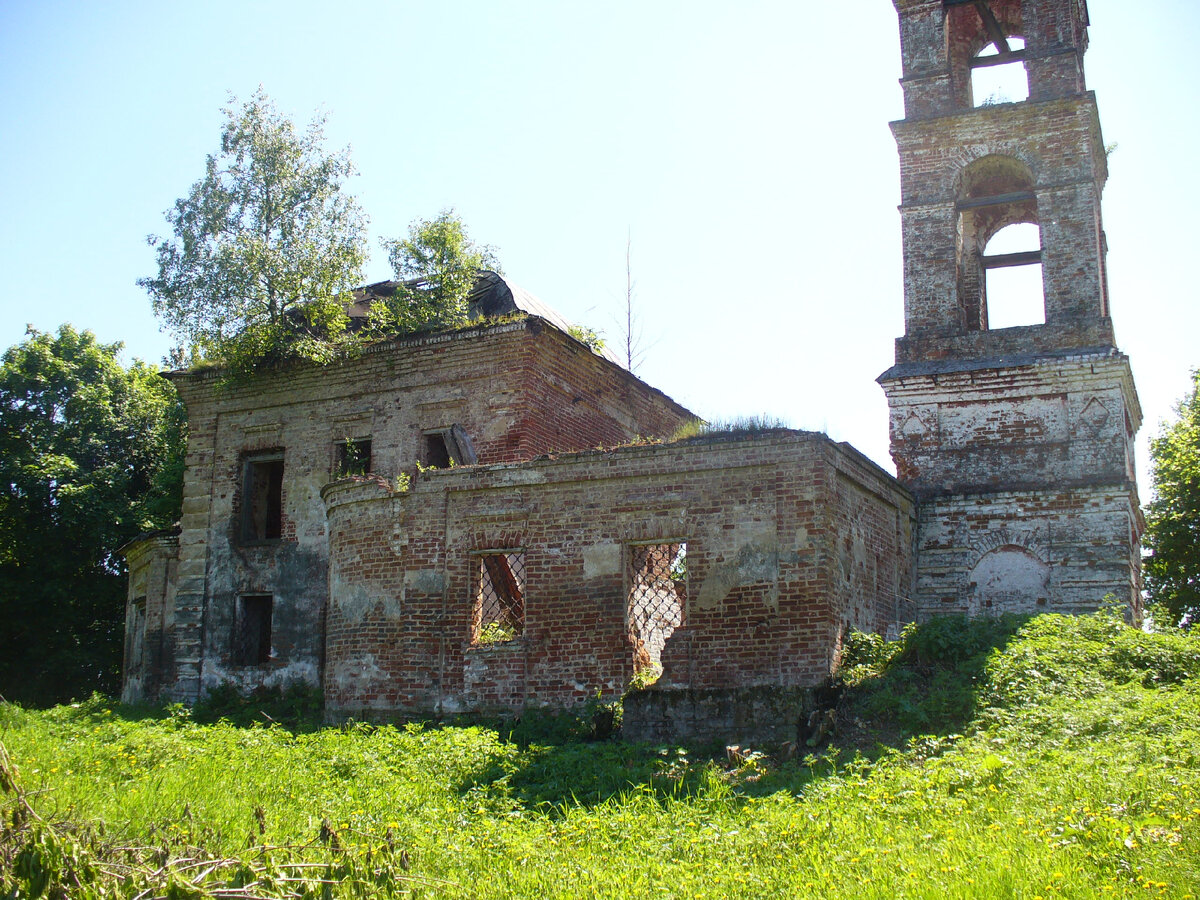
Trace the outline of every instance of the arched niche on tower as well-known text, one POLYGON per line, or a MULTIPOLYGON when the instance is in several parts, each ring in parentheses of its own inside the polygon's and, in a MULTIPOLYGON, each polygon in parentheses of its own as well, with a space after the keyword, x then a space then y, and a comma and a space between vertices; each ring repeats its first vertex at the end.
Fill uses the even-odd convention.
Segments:
MULTIPOLYGON (((1028 165, 1013 156, 993 154, 976 160, 964 168, 959 176, 956 191, 956 274, 960 319, 968 332, 989 329, 988 271, 1005 268, 1041 266, 1040 224, 1034 174, 1028 165), (1037 234, 1026 238, 1031 247, 1016 252, 986 253, 989 243, 1002 231, 1016 225, 1028 225, 1038 229, 1037 234)), ((1041 296, 1041 316, 1021 324, 1035 324, 1045 321, 1044 292, 1041 296)))
MULTIPOLYGON (((994 67, 1019 67, 1024 75, 1026 52, 1022 0, 986 0, 986 2, 960 2, 947 5, 945 22, 948 57, 954 105, 960 109, 969 109, 982 103, 987 98, 974 96, 972 75, 975 70, 994 67)), ((1028 78, 1025 88, 1020 99, 1025 99, 1030 94, 1028 78)))
POLYGON ((1012 613, 1032 613, 1045 611, 1048 605, 1051 567, 1028 548, 1015 545, 1004 545, 991 550, 982 555, 968 576, 966 612, 970 615, 1012 613))

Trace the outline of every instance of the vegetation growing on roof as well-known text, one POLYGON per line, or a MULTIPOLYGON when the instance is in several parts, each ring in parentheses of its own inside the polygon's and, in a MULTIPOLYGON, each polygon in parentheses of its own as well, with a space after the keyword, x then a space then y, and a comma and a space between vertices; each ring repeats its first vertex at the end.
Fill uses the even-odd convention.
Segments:
POLYGON ((781 419, 765 415, 733 418, 729 420, 717 420, 710 422, 697 418, 692 419, 677 428, 668 439, 673 442, 707 435, 722 434, 753 434, 788 428, 787 423, 781 419))
POLYGON ((198 354, 240 374, 291 359, 326 361, 336 356, 346 343, 348 318, 340 296, 360 282, 366 255, 366 218, 344 183, 355 172, 347 150, 329 154, 323 147, 323 118, 315 118, 303 134, 283 115, 260 87, 247 102, 228 101, 218 152, 207 157, 204 176, 165 214, 173 236, 148 238, 157 253, 158 272, 137 282, 150 293, 155 312, 181 342, 176 361, 184 362, 198 354))
POLYGON ((594 352, 599 352, 605 348, 606 344, 604 337, 598 332, 590 327, 579 325, 572 325, 569 330, 569 335, 582 343, 594 352))
POLYGON ((407 237, 382 242, 400 284, 394 295, 373 303, 367 329, 351 329, 346 299, 360 282, 367 258, 366 217, 344 185, 355 172, 348 150, 330 153, 323 146, 323 118, 317 117, 302 134, 260 88, 245 104, 232 99, 226 107, 218 152, 207 157, 204 177, 165 214, 173 235, 148 238, 157 255, 158 272, 137 282, 150 294, 155 312, 180 342, 170 360, 176 367, 215 364, 236 378, 297 359, 323 363, 352 354, 365 342, 423 330, 459 327, 468 321, 468 296, 481 269, 499 269, 493 249, 470 241, 461 219, 450 209, 427 221, 414 221, 407 237))
POLYGON ((426 330, 454 328, 467 324, 469 317, 469 296, 480 272, 486 269, 500 272, 494 248, 474 243, 468 235, 462 219, 451 210, 445 210, 432 220, 412 222, 407 237, 382 241, 396 278, 400 283, 392 297, 375 301, 370 310, 370 335, 380 337, 426 330))

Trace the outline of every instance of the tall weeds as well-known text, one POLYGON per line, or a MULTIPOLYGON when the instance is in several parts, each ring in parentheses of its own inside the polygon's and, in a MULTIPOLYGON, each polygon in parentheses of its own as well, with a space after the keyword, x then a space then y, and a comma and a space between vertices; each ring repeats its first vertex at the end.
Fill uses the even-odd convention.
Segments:
POLYGON ((688 747, 644 746, 537 735, 529 722, 518 741, 487 727, 353 727, 306 732, 270 725, 199 724, 181 710, 148 719, 102 700, 37 712, 0 705, 0 813, 0 897, 461 897, 1189 897, 1200 880, 1200 640, 1178 635, 1144 635, 1100 614, 1072 619, 1046 615, 1024 622, 941 622, 913 630, 896 644, 864 638, 849 653, 843 719, 863 723, 824 752, 782 761, 763 747, 719 757, 688 747))

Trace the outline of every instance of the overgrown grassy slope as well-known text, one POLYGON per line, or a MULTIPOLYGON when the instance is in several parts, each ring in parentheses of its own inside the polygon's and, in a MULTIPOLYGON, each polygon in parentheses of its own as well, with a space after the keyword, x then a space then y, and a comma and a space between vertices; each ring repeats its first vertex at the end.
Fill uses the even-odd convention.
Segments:
POLYGON ((1 766, 0 896, 105 897, 365 897, 397 895, 475 897, 1190 897, 1200 890, 1200 639, 1137 633, 1104 615, 1070 619, 1047 615, 1030 621, 938 622, 907 632, 901 643, 857 639, 838 712, 839 740, 865 752, 829 749, 781 763, 751 752, 737 766, 695 750, 602 743, 523 744, 488 728, 347 728, 296 733, 280 728, 199 725, 184 713, 141 719, 99 700, 37 713, 0 706, 1 766))

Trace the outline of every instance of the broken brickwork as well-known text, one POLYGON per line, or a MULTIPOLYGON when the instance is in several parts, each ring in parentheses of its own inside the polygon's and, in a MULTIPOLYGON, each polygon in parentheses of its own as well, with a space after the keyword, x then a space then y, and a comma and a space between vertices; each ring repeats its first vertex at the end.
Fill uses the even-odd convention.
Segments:
MULTIPOLYGON (((906 621, 943 612, 1085 611, 1111 598, 1140 618, 1139 550, 1141 529, 1132 445, 1142 418, 1128 360, 1116 347, 1110 314, 1100 200, 1108 172, 1095 98, 1086 88, 1087 7, 1083 0, 894 0, 900 21, 905 119, 892 124, 900 157, 905 331, 883 376, 896 478, 824 435, 782 430, 663 441, 691 414, 573 337, 562 317, 494 272, 481 275, 472 302, 476 326, 382 342, 350 360, 323 367, 303 365, 234 385, 205 370, 170 373, 188 408, 190 438, 179 534, 149 536, 123 548, 130 567, 124 697, 193 699, 225 680, 246 689, 296 679, 322 687, 330 716, 383 718, 560 707, 620 695, 634 679, 657 682, 626 699, 626 734, 640 738, 792 739, 811 699, 809 689, 832 674, 847 629, 893 633, 906 621), (1004 328, 997 274, 1017 267, 1037 276, 1031 321, 1004 328), (1014 71, 1025 88, 1012 102, 986 102, 976 84, 981 72, 1014 71), (994 241, 1016 229, 1037 236, 1030 247, 997 250, 994 241)), ((394 283, 360 290, 349 311, 360 318, 394 283)))
POLYGON ((123 548, 128 570, 128 582, 125 637, 123 659, 122 702, 129 703, 160 696, 169 685, 173 670, 174 599, 177 570, 178 532, 163 531, 142 536, 123 548))
POLYGON ((624 442, 639 434, 667 434, 691 416, 683 408, 540 319, 526 319, 383 343, 346 362, 324 366, 303 366, 247 384, 226 384, 211 370, 171 374, 189 411, 189 439, 182 525, 170 615, 163 630, 172 652, 155 670, 157 692, 181 699, 195 699, 202 690, 230 680, 245 689, 293 680, 319 684, 324 653, 329 547, 321 488, 346 472, 348 442, 355 466, 394 478, 424 465, 514 462, 550 452, 624 442), (244 648, 264 628, 271 630, 264 659, 244 648))
POLYGON ((516 465, 492 465, 424 473, 405 492, 368 478, 335 482, 324 489, 331 547, 325 695, 331 714, 364 717, 521 709, 526 706, 567 707, 598 696, 613 699, 625 690, 649 652, 635 625, 648 595, 670 598, 654 607, 670 632, 649 651, 663 666, 656 690, 815 685, 828 676, 846 630, 888 631, 909 620, 913 500, 891 477, 849 448, 818 434, 782 430, 570 454, 516 465), (522 626, 481 641, 477 623, 481 558, 521 555, 522 626))

